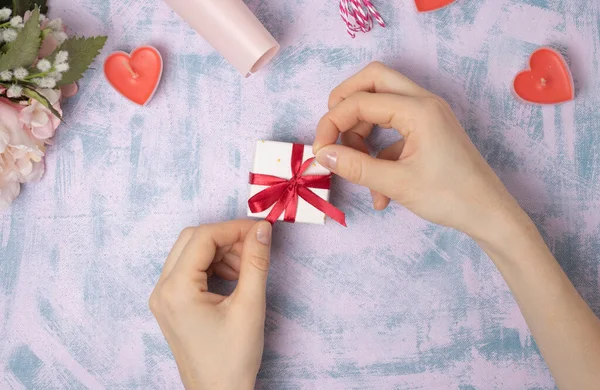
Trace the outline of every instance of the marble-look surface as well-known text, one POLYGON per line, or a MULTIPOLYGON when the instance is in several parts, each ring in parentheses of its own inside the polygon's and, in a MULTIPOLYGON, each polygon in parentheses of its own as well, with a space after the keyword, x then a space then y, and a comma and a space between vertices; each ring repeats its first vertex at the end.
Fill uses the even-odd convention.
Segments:
MULTIPOLYGON (((65 105, 65 119, 47 159, 47 172, 41 183, 26 186, 12 209, 0 216, 0 389, 93 388, 181 388, 175 362, 146 304, 169 250, 182 228, 195 224, 245 217, 248 175, 256 139, 311 143, 318 118, 325 112, 328 92, 372 60, 384 61, 448 100, 478 147, 543 232, 548 243, 584 298, 600 313, 600 111, 600 3, 596 1, 536 0, 459 0, 446 10, 418 15, 411 1, 373 0, 390 26, 352 40, 346 34, 334 0, 249 0, 249 5, 283 46, 281 52, 265 70, 245 80, 159 0, 50 0, 53 16, 61 15, 73 33, 110 36, 103 54, 81 84, 81 93, 65 105), (564 53, 571 65, 577 90, 576 101, 557 107, 528 106, 515 101, 509 89, 514 75, 526 65, 529 54, 540 45, 551 45, 564 53), (112 50, 130 50, 140 44, 154 44, 165 56, 165 77, 152 102, 144 109, 129 103, 111 89, 101 75, 101 60, 112 50)), ((349 227, 278 224, 269 284, 265 355, 257 386, 267 389, 551 389, 556 387, 510 292, 492 263, 470 239, 455 231, 425 222, 396 205, 384 212, 372 211, 368 191, 337 180, 332 191, 333 202, 347 212, 349 227)), ((374 151, 398 138, 392 131, 379 131, 372 141, 374 151)))

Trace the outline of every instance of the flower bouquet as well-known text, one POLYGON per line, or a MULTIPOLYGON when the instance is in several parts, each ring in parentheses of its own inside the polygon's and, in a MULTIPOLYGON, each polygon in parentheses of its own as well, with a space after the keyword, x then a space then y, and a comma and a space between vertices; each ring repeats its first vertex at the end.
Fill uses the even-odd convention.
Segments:
POLYGON ((51 19, 45 16, 48 10, 45 0, 0 0, 0 213, 6 210, 20 193, 20 184, 40 180, 44 172, 44 158, 47 145, 52 144, 52 139, 62 119, 61 103, 63 98, 73 96, 77 91, 76 81, 80 79, 104 45, 106 37, 83 38, 67 36, 61 19, 51 19))

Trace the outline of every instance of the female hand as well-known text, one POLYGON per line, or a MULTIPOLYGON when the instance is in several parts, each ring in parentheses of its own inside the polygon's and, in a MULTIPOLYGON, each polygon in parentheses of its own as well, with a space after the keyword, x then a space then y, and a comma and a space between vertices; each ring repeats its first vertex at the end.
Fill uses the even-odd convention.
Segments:
POLYGON ((158 282, 150 298, 150 307, 174 355, 183 383, 187 389, 253 389, 263 354, 266 288, 269 264, 272 226, 267 222, 233 221, 224 223, 184 229, 169 255, 158 282), (213 272, 224 279, 235 280, 239 278, 238 284, 231 296, 227 297, 208 292, 207 279, 213 272))
POLYGON ((475 147, 448 105, 444 100, 419 86, 404 76, 380 63, 375 62, 334 89, 329 98, 329 111, 319 122, 313 148, 319 162, 343 178, 371 189, 375 209, 384 209, 392 199, 400 203, 421 217, 436 223, 456 228, 472 236, 480 237, 489 227, 490 220, 508 209, 521 210, 475 147), (387 128, 394 128, 404 136, 402 140, 382 150, 376 159, 370 156, 365 141, 372 131, 374 124, 387 128), (335 145, 340 133, 342 145, 335 145))

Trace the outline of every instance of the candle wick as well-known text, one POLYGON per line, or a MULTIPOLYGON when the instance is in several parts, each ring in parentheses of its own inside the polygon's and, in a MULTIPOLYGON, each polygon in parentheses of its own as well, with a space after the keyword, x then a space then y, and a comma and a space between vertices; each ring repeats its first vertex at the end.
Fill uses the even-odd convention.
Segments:
POLYGON ((139 74, 136 73, 131 67, 129 63, 129 62, 124 60, 123 63, 133 79, 135 79, 139 78, 139 74))

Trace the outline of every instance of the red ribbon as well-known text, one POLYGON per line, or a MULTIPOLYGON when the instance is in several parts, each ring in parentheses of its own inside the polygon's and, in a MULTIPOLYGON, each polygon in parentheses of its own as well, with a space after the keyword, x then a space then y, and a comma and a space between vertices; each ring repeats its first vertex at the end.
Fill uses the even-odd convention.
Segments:
POLYGON ((346 226, 344 213, 314 193, 308 188, 330 189, 331 175, 302 175, 308 169, 315 159, 314 157, 302 162, 304 150, 304 144, 293 144, 291 162, 292 178, 288 180, 269 175, 249 173, 249 184, 270 186, 249 199, 248 204, 252 213, 260 213, 275 205, 267 216, 266 220, 273 224, 285 211, 284 221, 294 223, 296 217, 298 205, 298 197, 302 198, 307 202, 340 224, 346 226))

